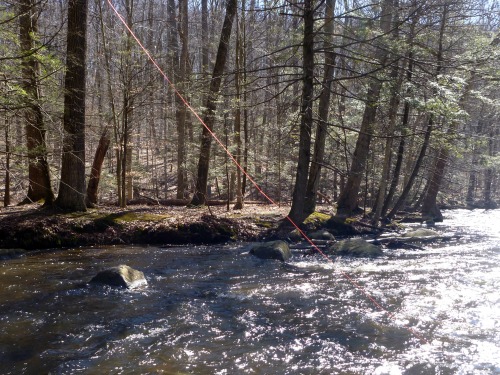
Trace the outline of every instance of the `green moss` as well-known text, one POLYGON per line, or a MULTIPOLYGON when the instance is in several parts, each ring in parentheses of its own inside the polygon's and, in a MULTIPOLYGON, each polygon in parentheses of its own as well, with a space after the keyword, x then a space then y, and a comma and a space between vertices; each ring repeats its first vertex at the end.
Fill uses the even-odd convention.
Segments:
POLYGON ((122 223, 136 221, 148 221, 159 222, 164 220, 170 217, 169 215, 164 215, 144 213, 126 212, 125 213, 119 214, 112 220, 118 223, 122 223))
POLYGON ((255 218, 254 221, 255 225, 265 228, 271 228, 274 226, 274 222, 269 220, 267 220, 260 218, 255 218))
POLYGON ((331 215, 326 214, 319 212, 313 212, 312 214, 307 217, 304 221, 304 224, 323 224, 331 218, 331 215))

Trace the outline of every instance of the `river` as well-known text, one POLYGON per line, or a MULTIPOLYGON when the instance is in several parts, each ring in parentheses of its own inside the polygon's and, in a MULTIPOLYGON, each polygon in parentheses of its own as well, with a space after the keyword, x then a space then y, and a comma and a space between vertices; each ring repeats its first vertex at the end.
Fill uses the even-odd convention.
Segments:
POLYGON ((0 374, 359 374, 500 374, 500 210, 444 211, 445 221, 436 227, 438 231, 459 235, 459 239, 424 246, 424 250, 385 250, 385 256, 376 260, 337 259, 331 264, 319 258, 295 255, 288 264, 257 259, 246 254, 245 244, 204 247, 129 247, 87 248, 38 253, 25 257, 0 262, 0 374), (103 287, 82 285, 102 268, 124 263, 145 273, 149 286, 136 290, 119 290, 103 287), (346 274, 387 311, 381 310, 347 279, 346 274))

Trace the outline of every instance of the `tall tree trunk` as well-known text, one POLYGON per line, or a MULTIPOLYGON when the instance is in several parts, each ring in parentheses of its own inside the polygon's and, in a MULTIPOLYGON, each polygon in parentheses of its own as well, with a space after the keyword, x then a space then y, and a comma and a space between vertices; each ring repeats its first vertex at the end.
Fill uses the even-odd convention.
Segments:
MULTIPOLYGON (((235 189, 236 201, 233 209, 238 210, 243 208, 242 181, 242 174, 240 169, 242 152, 241 131, 241 107, 242 103, 241 88, 241 72, 243 56, 242 39, 241 41, 242 36, 240 32, 240 24, 237 17, 236 30, 236 62, 235 85, 237 106, 235 111, 234 126, 234 139, 236 146, 236 161, 240 165, 236 167, 236 185, 235 189)), ((242 15, 245 10, 243 4, 242 15)), ((240 22, 244 23, 244 17, 240 22)), ((242 1, 244 5, 245 0, 242 1)))
POLYGON ((316 135, 306 191, 304 207, 304 216, 306 217, 315 211, 317 193, 320 181, 322 165, 324 157, 330 102, 332 84, 335 60, 335 55, 331 41, 334 30, 334 25, 333 21, 335 4, 335 0, 326 0, 324 35, 325 40, 323 45, 325 58, 324 67, 324 73, 322 83, 322 90, 320 95, 318 112, 319 117, 316 129, 316 135))
MULTIPOLYGON (((169 43, 172 50, 171 55, 174 83, 180 94, 184 95, 186 84, 187 75, 188 55, 188 5, 187 0, 179 0, 180 16, 180 24, 178 28, 178 34, 180 35, 181 47, 181 52, 179 57, 179 49, 177 39, 177 25, 174 0, 169 0, 169 18, 170 30, 169 43)), ((187 188, 187 180, 185 164, 186 152, 186 129, 187 109, 180 97, 176 94, 175 98, 176 110, 176 125, 178 141, 177 142, 177 188, 176 195, 177 199, 184 199, 187 188)))
MULTIPOLYGON (((403 160, 406 141, 406 133, 409 122, 410 111, 411 109, 409 100, 406 100, 404 104, 403 115, 401 126, 401 138, 398 147, 396 157, 396 161, 390 186, 384 201, 380 214, 381 217, 384 217, 391 203, 398 185, 403 160)), ((413 66, 413 53, 410 51, 408 55, 408 65, 406 77, 406 80, 409 84, 412 80, 413 66)))
POLYGON ((55 203, 61 208, 74 211, 86 211, 85 198, 85 117, 86 39, 87 17, 87 0, 68 0, 68 7, 67 58, 66 65, 63 125, 64 129, 63 150, 59 193, 55 203))
MULTIPOLYGON (((432 113, 427 116, 429 116, 422 146, 412 171, 406 183, 400 196, 387 216, 387 219, 391 220, 404 205, 413 186, 413 184, 417 176, 426 154, 434 124, 434 114, 432 113)), ((443 60, 444 58, 443 53, 444 49, 443 46, 447 19, 448 5, 445 4, 441 20, 438 43, 438 49, 436 57, 436 71, 435 76, 437 77, 441 73, 443 66, 443 60)))
POLYGON ((98 190, 102 168, 103 163, 110 144, 110 139, 107 128, 103 132, 100 138, 98 146, 96 150, 92 167, 87 188, 86 201, 87 207, 92 207, 97 204, 98 190))
MULTIPOLYGON (((382 85, 382 81, 376 77, 373 77, 369 85, 366 99, 366 103, 360 130, 353 155, 351 166, 346 184, 342 190, 338 201, 337 216, 350 216, 358 206, 358 197, 369 154, 370 148, 382 85)), ((382 6, 380 22, 380 28, 384 34, 388 34, 392 25, 393 5, 393 0, 384 0, 382 6)), ((382 67, 386 64, 388 56, 388 48, 382 45, 377 50, 375 54, 375 59, 382 67)))
POLYGON ((430 113, 424 137, 423 143, 416 161, 411 173, 405 185, 401 194, 391 210, 387 216, 387 219, 392 219, 396 214, 404 205, 413 186, 415 180, 417 176, 426 154, 434 124, 434 116, 430 113))
POLYGON ((5 134, 5 151, 6 155, 5 168, 6 166, 5 174, 4 197, 3 203, 5 207, 9 206, 11 202, 10 195, 10 165, 11 151, 10 130, 10 126, 9 119, 6 115, 5 122, 5 126, 4 130, 5 134))
MULTIPOLYGON (((449 145, 444 144, 440 149, 434 164, 434 167, 427 191, 423 200, 421 211, 423 220, 439 222, 443 220, 442 215, 437 205, 437 195, 440 190, 449 156, 450 152, 449 145)), ((463 108, 469 93, 472 88, 472 83, 476 75, 472 74, 468 81, 459 101, 460 108, 463 108)), ((452 137, 456 131, 458 126, 458 120, 452 120, 447 130, 447 135, 452 137)), ((446 18, 447 14, 447 7, 446 5, 443 14, 443 18, 446 18)))
MULTIPOLYGON (((492 197, 493 183, 494 175, 494 171, 492 166, 488 166, 484 172, 484 189, 483 193, 484 205, 485 208, 496 208, 497 206, 492 197)), ((488 156, 493 157, 495 154, 494 140, 498 134, 494 126, 491 126, 488 143, 488 156)))
POLYGON ((237 8, 237 0, 228 0, 226 6, 226 12, 221 34, 218 50, 213 72, 203 118, 204 124, 202 131, 200 151, 195 192, 190 204, 196 206, 205 204, 207 199, 206 194, 208 178, 209 165, 211 144, 212 138, 211 132, 215 121, 215 111, 224 69, 226 61, 233 21, 237 8))
POLYGON ((29 165, 28 170, 29 185, 27 196, 21 203, 29 203, 43 199, 46 205, 51 205, 54 200, 54 194, 51 186, 49 166, 47 160, 46 131, 41 107, 40 106, 40 89, 38 79, 40 72, 40 67, 35 53, 37 32, 38 32, 37 22, 38 16, 36 11, 37 3, 35 0, 23 0, 20 2, 19 35, 21 52, 24 56, 21 63, 22 67, 22 87, 25 92, 24 101, 24 116, 27 142, 28 160, 29 165))
POLYGON ((104 66, 106 74, 106 84, 108 100, 111 112, 111 120, 113 128, 113 134, 116 147, 115 150, 115 155, 117 162, 116 170, 118 203, 121 203, 122 194, 121 193, 121 161, 120 163, 122 151, 121 148, 121 142, 119 132, 119 124, 117 110, 116 112, 115 97, 113 91, 112 83, 113 79, 111 73, 111 63, 110 50, 107 43, 108 39, 106 33, 106 27, 104 23, 104 17, 102 9, 101 1, 97 1, 99 12, 100 30, 102 38, 103 48, 104 66))
POLYGON ((292 204, 291 209, 288 215, 294 222, 300 223, 306 218, 305 213, 305 203, 308 174, 310 160, 311 134, 313 119, 313 109, 314 99, 313 95, 314 87, 314 10, 315 6, 313 0, 305 0, 303 3, 303 20, 304 24, 303 45, 303 84, 302 93, 301 120, 299 132, 299 143, 298 158, 294 188, 292 198, 292 204))
POLYGON ((209 47, 208 38, 209 34, 208 23, 208 0, 201 0, 202 9, 201 20, 202 38, 201 36, 202 44, 201 48, 202 50, 202 72, 205 73, 209 70, 209 47))

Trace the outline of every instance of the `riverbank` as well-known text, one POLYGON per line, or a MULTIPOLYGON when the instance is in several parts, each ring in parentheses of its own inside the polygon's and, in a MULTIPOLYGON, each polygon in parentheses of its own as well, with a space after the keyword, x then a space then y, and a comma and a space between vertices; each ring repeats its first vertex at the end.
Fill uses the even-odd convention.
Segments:
POLYGON ((274 207, 267 205, 246 205, 243 210, 228 210, 221 206, 190 208, 175 206, 161 206, 135 205, 124 208, 113 206, 102 206, 90 209, 86 212, 69 213, 52 209, 46 209, 37 204, 4 208, 0 209, 0 248, 32 250, 70 247, 127 244, 175 245, 184 244, 209 244, 222 243, 234 240, 243 241, 255 241, 277 228, 279 224, 287 215, 290 207, 274 207))

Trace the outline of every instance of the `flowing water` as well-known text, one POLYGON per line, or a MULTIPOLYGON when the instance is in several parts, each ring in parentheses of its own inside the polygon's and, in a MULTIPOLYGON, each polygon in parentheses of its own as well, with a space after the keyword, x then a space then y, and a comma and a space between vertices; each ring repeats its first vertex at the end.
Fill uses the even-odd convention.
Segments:
POLYGON ((424 246, 424 250, 386 250, 386 256, 377 260, 339 259, 330 264, 319 258, 295 255, 288 264, 257 259, 248 255, 244 243, 216 247, 119 247, 78 249, 37 254, 0 263, 0 374, 356 374, 500 374, 500 211, 445 211, 445 222, 437 227, 438 231, 461 235, 460 239, 424 246), (101 269, 123 263, 144 271, 149 286, 136 290, 124 290, 82 285, 101 269), (391 314, 383 312, 345 278, 347 274, 391 314))

